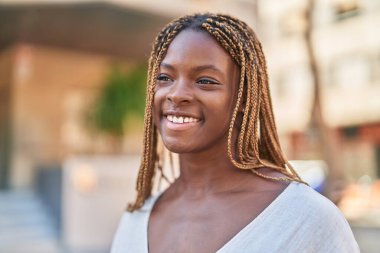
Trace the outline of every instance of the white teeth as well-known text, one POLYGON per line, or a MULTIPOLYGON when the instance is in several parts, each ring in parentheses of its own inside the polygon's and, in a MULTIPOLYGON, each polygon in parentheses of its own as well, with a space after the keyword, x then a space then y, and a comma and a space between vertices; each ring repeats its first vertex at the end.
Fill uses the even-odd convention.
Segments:
POLYGON ((198 119, 190 117, 177 116, 179 117, 172 115, 167 115, 166 117, 170 122, 182 124, 183 123, 188 123, 197 122, 198 120, 198 119))

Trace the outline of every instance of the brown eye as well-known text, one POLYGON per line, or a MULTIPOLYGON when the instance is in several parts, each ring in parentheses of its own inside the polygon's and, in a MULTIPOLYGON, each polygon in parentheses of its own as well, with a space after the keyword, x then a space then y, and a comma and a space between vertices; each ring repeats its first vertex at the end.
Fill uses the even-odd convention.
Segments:
POLYGON ((212 84, 217 84, 219 83, 215 81, 210 79, 201 79, 196 82, 199 84, 205 85, 212 84))
POLYGON ((159 75, 157 78, 158 81, 170 81, 170 78, 168 76, 164 75, 159 75))

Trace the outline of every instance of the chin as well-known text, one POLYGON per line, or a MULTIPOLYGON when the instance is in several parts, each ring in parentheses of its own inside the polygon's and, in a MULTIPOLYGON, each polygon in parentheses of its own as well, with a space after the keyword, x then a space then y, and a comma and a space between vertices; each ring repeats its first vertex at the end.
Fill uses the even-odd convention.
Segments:
POLYGON ((167 141, 163 140, 163 143, 166 148, 171 152, 179 154, 184 153, 185 153, 189 152, 188 148, 183 146, 180 142, 176 141, 167 141))

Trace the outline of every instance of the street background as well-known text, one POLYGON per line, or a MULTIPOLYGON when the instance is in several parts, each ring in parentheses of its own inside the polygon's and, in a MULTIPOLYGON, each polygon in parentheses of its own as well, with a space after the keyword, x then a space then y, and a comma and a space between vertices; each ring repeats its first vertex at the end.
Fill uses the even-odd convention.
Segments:
MULTIPOLYGON (((142 130, 147 61, 154 37, 164 24, 181 15, 206 11, 230 14, 247 22, 254 30, 262 43, 267 60, 270 86, 278 129, 283 149, 301 175, 316 189, 336 204, 348 220, 363 253, 380 253, 380 1, 374 0, 131 0, 82 1, 78 0, 0 0, 0 252, 15 253, 20 252, 99 253, 108 252, 118 222, 128 202, 133 200, 135 183, 142 147, 142 130)), ((172 178, 178 177, 178 171, 164 167, 172 178)))

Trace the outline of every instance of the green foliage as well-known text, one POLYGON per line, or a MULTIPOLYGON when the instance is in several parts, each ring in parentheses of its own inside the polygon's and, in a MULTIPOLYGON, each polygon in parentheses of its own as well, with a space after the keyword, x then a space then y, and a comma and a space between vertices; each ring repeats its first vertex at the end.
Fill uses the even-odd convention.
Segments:
POLYGON ((124 135, 124 123, 128 116, 132 114, 142 117, 144 112, 146 79, 146 68, 139 67, 125 73, 118 68, 112 69, 105 82, 89 113, 89 122, 91 126, 97 130, 111 135, 116 137, 124 135))

